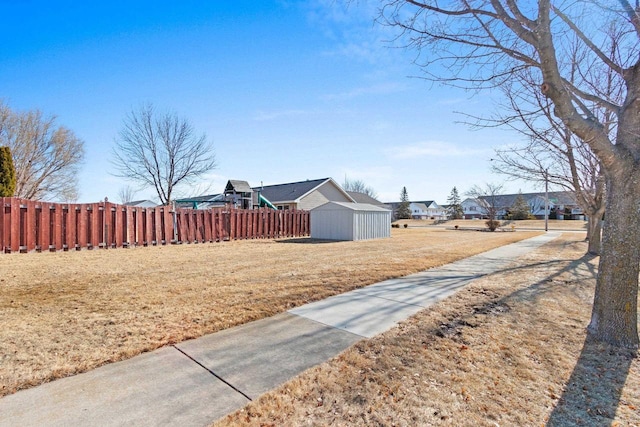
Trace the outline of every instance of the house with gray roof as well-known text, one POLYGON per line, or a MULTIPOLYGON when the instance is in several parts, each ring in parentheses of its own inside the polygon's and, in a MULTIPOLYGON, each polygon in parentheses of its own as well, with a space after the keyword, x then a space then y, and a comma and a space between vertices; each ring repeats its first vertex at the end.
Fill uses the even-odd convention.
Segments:
MULTIPOLYGON (((488 196, 477 199, 471 198, 465 199, 462 204, 465 219, 485 218, 487 213, 487 207, 491 206, 495 206, 498 219, 503 219, 508 216, 510 210, 519 194, 503 194, 505 195, 488 196)), ((583 219, 584 215, 580 207, 578 206, 573 193, 566 191, 548 192, 549 206, 549 213, 550 217, 560 219, 583 219)), ((545 215, 545 192, 539 193, 521 193, 522 196, 529 206, 531 214, 539 219, 543 219, 545 215)))
POLYGON ((324 178, 322 179, 309 180, 297 182, 257 187, 253 187, 254 197, 254 205, 258 199, 258 194, 265 198, 274 205, 278 209, 289 209, 310 210, 331 201, 336 202, 354 202, 356 201, 331 178, 324 178))
POLYGON ((347 194, 354 199, 356 203, 360 203, 383 207, 388 209, 388 206, 384 203, 368 195, 369 194, 353 191, 347 191, 347 194))

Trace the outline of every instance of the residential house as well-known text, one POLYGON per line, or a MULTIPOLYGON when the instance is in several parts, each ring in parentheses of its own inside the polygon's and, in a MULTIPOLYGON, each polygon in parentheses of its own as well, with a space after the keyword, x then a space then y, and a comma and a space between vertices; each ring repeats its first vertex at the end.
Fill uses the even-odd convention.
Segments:
MULTIPOLYGON (((471 198, 466 199, 461 203, 465 219, 487 218, 487 209, 490 205, 495 207, 497 219, 505 219, 519 194, 507 194, 505 195, 497 195, 492 197, 488 196, 477 199, 471 198)), ((570 192, 563 191, 559 192, 548 192, 548 198, 549 214, 550 218, 565 219, 584 219, 584 215, 582 211, 576 203, 574 194, 570 192)), ((522 193, 521 195, 530 207, 531 214, 539 219, 545 218, 545 192, 542 193, 522 193)))
POLYGON ((427 210, 427 206, 423 203, 417 202, 411 202, 409 206, 409 207, 411 214, 411 218, 414 219, 418 219, 422 220, 430 218, 429 217, 427 210))
POLYGON ((461 206, 463 211, 463 219, 478 219, 483 218, 486 214, 486 205, 482 200, 478 200, 474 198, 468 198, 461 202, 461 206))
POLYGON ((446 211, 444 207, 439 205, 434 201, 419 201, 415 202, 411 202, 410 207, 412 214, 413 219, 425 219, 440 220, 446 218, 446 211))
POLYGON ((256 203, 259 195, 265 198, 274 205, 278 209, 291 209, 310 210, 331 201, 336 202, 349 202, 353 203, 356 201, 331 178, 324 178, 322 179, 310 180, 298 182, 257 187, 253 187, 254 197, 254 203, 256 203))
MULTIPOLYGON (((442 206, 438 205, 435 201, 417 201, 413 202, 410 202, 410 208, 412 219, 423 219, 440 220, 446 218, 446 209, 442 206)), ((396 219, 395 214, 401 202, 391 202, 382 204, 394 212, 394 219, 396 219)))
POLYGON ((347 191, 347 194, 358 203, 368 204, 382 207, 387 208, 386 204, 364 193, 352 191, 347 191))
POLYGON ((139 200, 137 201, 133 201, 124 203, 125 206, 140 207, 144 208, 151 207, 155 207, 159 204, 150 200, 139 200))

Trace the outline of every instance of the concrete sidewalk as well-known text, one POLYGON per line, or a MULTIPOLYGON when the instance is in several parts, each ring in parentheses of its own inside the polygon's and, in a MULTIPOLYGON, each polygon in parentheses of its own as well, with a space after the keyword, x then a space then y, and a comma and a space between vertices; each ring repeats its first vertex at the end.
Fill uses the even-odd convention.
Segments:
POLYGON ((187 426, 204 426, 243 406, 252 399, 284 382, 299 373, 336 355, 359 340, 381 333, 420 310, 452 294, 478 277, 505 269, 518 257, 557 237, 561 234, 551 232, 434 269, 397 279, 393 279, 293 309, 285 313, 144 354, 128 360, 107 365, 86 373, 62 379, 0 398, 0 426, 74 426, 78 425, 109 426, 135 425, 140 426, 174 425, 187 426))

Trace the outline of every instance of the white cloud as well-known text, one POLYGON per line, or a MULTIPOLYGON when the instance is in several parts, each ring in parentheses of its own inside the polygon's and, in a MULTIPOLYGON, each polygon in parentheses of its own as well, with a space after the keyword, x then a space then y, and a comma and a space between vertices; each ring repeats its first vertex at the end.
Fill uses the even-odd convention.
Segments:
POLYGON ((303 110, 295 109, 288 109, 290 110, 270 111, 259 111, 254 115, 254 120, 259 121, 268 121, 280 119, 284 118, 293 117, 312 114, 311 112, 303 110))
POLYGON ((489 155, 494 151, 489 148, 473 148, 461 147, 452 143, 440 141, 426 141, 402 146, 396 146, 392 149, 387 150, 388 154, 395 159, 412 159, 422 157, 466 157, 483 155, 485 156, 489 155))
POLYGON ((402 92, 406 90, 406 86, 398 82, 387 82, 364 87, 353 88, 352 90, 340 93, 324 95, 322 98, 327 101, 338 100, 346 100, 368 95, 384 95, 402 92))

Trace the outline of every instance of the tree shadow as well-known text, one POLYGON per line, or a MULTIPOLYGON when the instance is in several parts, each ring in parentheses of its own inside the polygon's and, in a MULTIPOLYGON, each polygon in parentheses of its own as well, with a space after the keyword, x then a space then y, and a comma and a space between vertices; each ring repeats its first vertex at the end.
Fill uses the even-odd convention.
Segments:
POLYGON ((621 395, 632 362, 637 355, 636 351, 620 349, 592 340, 587 337, 576 365, 557 404, 551 414, 547 422, 547 426, 570 426, 577 425, 600 426, 612 425, 621 399, 621 395))
MULTIPOLYGON (((632 363, 639 354, 634 350, 617 348, 591 339, 586 336, 580 355, 559 399, 548 419, 546 425, 555 427, 574 426, 612 426, 621 401, 621 396, 632 363)), ((558 285, 554 282, 568 272, 573 281, 580 283, 585 276, 596 276, 597 268, 590 262, 597 256, 590 254, 585 254, 542 280, 500 298, 490 300, 473 307, 473 312, 465 316, 461 316, 433 331, 438 336, 454 336, 460 332, 461 328, 468 326, 472 316, 479 314, 499 315, 509 310, 514 303, 521 300, 534 301, 558 285)), ((502 269, 496 273, 501 273, 546 265, 552 265, 562 260, 521 265, 516 267, 502 269)))

